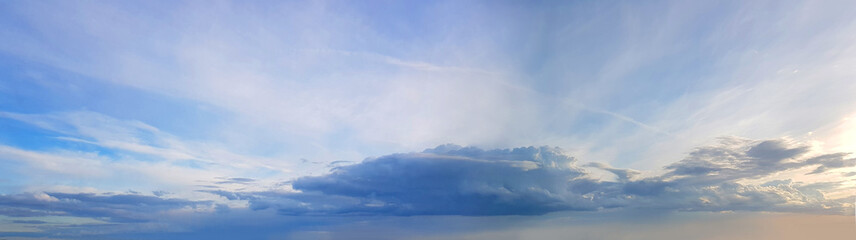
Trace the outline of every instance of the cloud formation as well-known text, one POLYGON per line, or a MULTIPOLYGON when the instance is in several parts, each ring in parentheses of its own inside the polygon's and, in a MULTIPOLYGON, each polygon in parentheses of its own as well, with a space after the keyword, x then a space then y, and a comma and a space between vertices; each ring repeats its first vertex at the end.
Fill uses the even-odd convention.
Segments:
POLYGON ((143 222, 156 220, 158 215, 170 211, 185 209, 203 209, 210 208, 212 204, 210 201, 195 201, 173 198, 165 198, 131 193, 123 194, 62 193, 38 193, 30 194, 23 193, 10 195, 0 195, 0 215, 15 217, 68 216, 97 218, 112 222, 143 222))
POLYGON ((810 155, 808 147, 784 140, 757 141, 737 138, 723 138, 719 145, 697 148, 684 159, 665 168, 666 172, 658 176, 639 178, 639 170, 613 168, 601 163, 589 163, 578 167, 577 161, 557 148, 535 147, 490 150, 452 145, 444 145, 417 153, 394 154, 367 160, 358 164, 335 168, 329 175, 299 178, 291 183, 297 193, 257 192, 253 193, 211 192, 232 199, 248 199, 253 209, 275 208, 280 214, 288 215, 533 215, 572 210, 591 211, 622 208, 692 211, 761 211, 851 213, 853 196, 837 199, 826 198, 824 193, 842 190, 842 182, 801 182, 790 179, 772 180, 757 185, 743 182, 806 167, 814 169, 809 175, 855 165, 856 160, 845 153, 810 155), (609 171, 617 176, 617 181, 595 180, 585 166, 609 171))
MULTIPOLYGON (((852 214, 854 195, 847 191, 851 183, 837 176, 851 173, 856 159, 846 153, 820 153, 802 144, 785 139, 753 140, 729 137, 721 139, 720 144, 696 148, 681 160, 665 167, 662 174, 652 175, 636 170, 619 168, 596 162, 582 163, 558 147, 527 147, 487 150, 448 144, 418 152, 392 154, 365 160, 357 164, 335 166, 328 175, 302 177, 281 183, 279 187, 259 191, 259 179, 243 177, 220 177, 211 185, 202 185, 192 194, 175 195, 162 192, 143 194, 137 192, 113 193, 38 192, 0 195, 0 214, 11 219, 10 223, 20 227, 54 226, 51 217, 68 217, 87 220, 89 224, 65 224, 70 228, 54 228, 50 232, 90 237, 91 232, 135 232, 139 228, 179 232, 216 222, 260 218, 282 222, 296 221, 298 216, 319 216, 317 225, 357 216, 413 216, 436 215, 481 216, 536 215, 565 211, 584 211, 594 214, 645 212, 703 211, 708 212, 737 211, 790 212, 845 215, 852 214), (617 178, 598 179, 594 171, 613 173, 617 178), (199 225, 187 224, 187 218, 209 222, 199 225), (836 176, 826 180, 809 177, 836 176)), ((268 223, 260 228, 275 227, 268 223)))
MULTIPOLYGON (((357 199, 359 204, 338 209, 326 209, 308 205, 308 208, 334 212, 382 212, 399 215, 424 214, 496 215, 513 214, 540 214, 552 211, 577 208, 586 209, 591 207, 581 203, 573 204, 579 197, 562 182, 585 174, 574 164, 575 160, 563 154, 557 149, 544 147, 538 148, 534 147, 486 151, 476 148, 464 148, 452 145, 444 145, 421 153, 388 155, 359 164, 339 168, 328 176, 300 178, 293 183, 294 188, 312 194, 331 195, 357 199)), ((299 201, 307 195, 297 195, 292 197, 299 201)), ((298 211, 292 208, 283 208, 282 211, 298 211)))

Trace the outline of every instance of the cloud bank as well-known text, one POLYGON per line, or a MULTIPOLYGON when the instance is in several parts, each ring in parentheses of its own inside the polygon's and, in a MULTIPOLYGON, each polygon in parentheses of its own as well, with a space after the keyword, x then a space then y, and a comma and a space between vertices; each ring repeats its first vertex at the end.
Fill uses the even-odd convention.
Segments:
POLYGON ((209 201, 195 201, 173 198, 164 198, 136 193, 112 194, 70 193, 47 193, 23 194, 0 195, 0 215, 15 217, 68 216, 81 217, 88 217, 113 222, 143 222, 157 220, 159 215, 169 211, 210 208, 213 204, 209 201))
POLYGON ((378 217, 413 216, 531 216, 559 212, 585 212, 589 215, 632 214, 636 212, 672 213, 678 211, 705 212, 786 212, 837 215, 850 215, 853 211, 852 177, 840 177, 853 172, 856 158, 846 153, 821 153, 810 147, 787 139, 757 140, 729 137, 722 138, 718 144, 696 148, 679 161, 666 166, 657 174, 631 169, 616 168, 604 163, 592 162, 583 163, 557 147, 527 147, 487 150, 448 144, 418 152, 391 154, 348 165, 337 164, 325 175, 300 177, 271 187, 254 178, 223 176, 210 185, 198 185, 194 193, 173 194, 156 191, 150 194, 131 191, 124 193, 37 192, 0 195, 0 215, 11 218, 10 223, 22 229, 43 229, 51 234, 70 234, 75 237, 127 232, 152 231, 177 233, 215 223, 261 219, 273 222, 240 226, 271 230, 282 224, 314 219, 312 224, 326 224, 378 217), (88 222, 84 224, 67 224, 68 228, 52 228, 58 223, 53 217, 68 217, 88 222), (598 177, 598 171, 615 176, 611 178, 598 177))
POLYGON ((362 163, 335 168, 328 175, 303 177, 291 182, 293 188, 299 192, 279 193, 272 192, 216 193, 231 199, 247 199, 256 210, 272 208, 285 215, 460 215, 475 216, 498 215, 535 215, 558 211, 594 211, 608 209, 657 209, 663 211, 761 211, 847 214, 853 211, 853 196, 829 199, 825 193, 844 190, 843 181, 813 182, 807 183, 789 179, 781 179, 752 183, 769 176, 809 168, 812 175, 856 165, 856 160, 846 153, 810 154, 808 147, 783 140, 758 141, 736 138, 723 138, 719 145, 697 148, 680 161, 665 167, 666 173, 641 179, 637 170, 613 168, 601 163, 591 163, 582 165, 558 148, 540 147, 489 150, 453 145, 444 145, 417 153, 394 154, 366 160, 362 163), (617 175, 616 181, 604 181, 594 178, 587 167, 605 170, 617 175))

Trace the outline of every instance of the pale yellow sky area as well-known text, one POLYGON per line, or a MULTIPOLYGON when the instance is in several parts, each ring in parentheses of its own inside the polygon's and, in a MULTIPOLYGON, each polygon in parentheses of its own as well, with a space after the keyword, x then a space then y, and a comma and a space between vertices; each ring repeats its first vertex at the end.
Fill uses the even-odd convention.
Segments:
POLYGON ((748 239, 803 240, 807 239, 842 240, 849 240, 856 239, 856 223, 853 216, 817 215, 787 214, 733 214, 736 216, 719 216, 679 222, 641 221, 633 223, 611 223, 587 224, 558 227, 518 229, 455 235, 448 235, 418 238, 422 240, 441 239, 478 240, 483 239, 500 240, 523 239, 540 239, 544 240, 555 239, 626 239, 643 240, 648 239, 655 240, 672 239, 725 240, 748 239))
POLYGON ((488 240, 537 239, 543 240, 560 239, 564 240, 575 239, 665 240, 669 239, 692 240, 739 240, 743 239, 798 240, 814 239, 833 240, 849 240, 856 239, 856 221, 853 216, 826 215, 782 214, 752 213, 747 214, 733 213, 722 214, 712 213, 704 217, 697 218, 693 220, 670 220, 664 221, 654 220, 650 221, 640 220, 632 222, 584 224, 538 228, 515 229, 453 235, 442 235, 418 239, 422 240, 447 239, 470 240, 488 240))

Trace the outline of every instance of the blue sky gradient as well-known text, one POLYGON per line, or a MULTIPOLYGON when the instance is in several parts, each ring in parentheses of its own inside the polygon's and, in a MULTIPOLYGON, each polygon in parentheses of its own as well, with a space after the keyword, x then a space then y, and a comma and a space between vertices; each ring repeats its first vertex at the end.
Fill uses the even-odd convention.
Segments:
POLYGON ((814 236, 846 240, 854 212, 856 179, 856 22, 851 1, 615 1, 516 2, 512 1, 122 1, 0 1, 0 238, 5 239, 326 239, 555 239, 573 232, 581 239, 625 239, 632 235, 651 239, 768 238, 814 236), (758 228, 699 236, 673 229, 672 225, 693 229, 705 224, 725 228, 744 225, 758 228), (808 226, 785 235, 766 230, 798 223, 808 226))

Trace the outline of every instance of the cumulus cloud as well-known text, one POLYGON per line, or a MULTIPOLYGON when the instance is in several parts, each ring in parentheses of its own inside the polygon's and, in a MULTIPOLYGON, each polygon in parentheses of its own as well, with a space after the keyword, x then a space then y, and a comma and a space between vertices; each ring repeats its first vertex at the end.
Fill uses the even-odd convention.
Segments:
MULTIPOLYGON (((473 147, 466 148, 450 145, 444 145, 421 153, 390 155, 367 161, 361 164, 342 167, 328 176, 301 178, 293 182, 293 187, 308 193, 289 196, 299 201, 306 198, 309 194, 332 195, 359 200, 357 205, 326 209, 333 212, 366 212, 385 211, 391 214, 456 214, 469 215, 536 214, 571 208, 590 208, 584 204, 573 204, 579 197, 562 182, 586 174, 574 164, 575 160, 552 148, 519 148, 511 150, 496 150, 486 151, 473 147)), ((310 203, 309 208, 321 207, 310 203)))
POLYGON ((809 147, 785 140, 758 141, 738 138, 723 138, 718 145, 697 148, 680 161, 667 166, 665 174, 640 179, 638 170, 614 168, 602 163, 590 163, 578 167, 576 160, 557 148, 539 147, 488 150, 452 145, 444 145, 417 153, 394 154, 366 160, 362 163, 335 168, 329 175, 300 178, 290 183, 297 192, 249 192, 207 191, 231 199, 249 200, 252 209, 276 209, 280 214, 291 215, 535 215, 558 211, 578 210, 589 211, 618 208, 631 208, 691 211, 767 211, 845 213, 852 212, 852 196, 841 199, 827 199, 823 193, 842 189, 841 182, 801 182, 789 179, 769 181, 761 184, 748 184, 743 182, 790 170, 806 167, 816 167, 815 174, 834 169, 853 166, 855 160, 845 153, 809 154, 809 147), (595 180, 585 167, 597 168, 611 172, 619 177, 616 181, 595 180))

